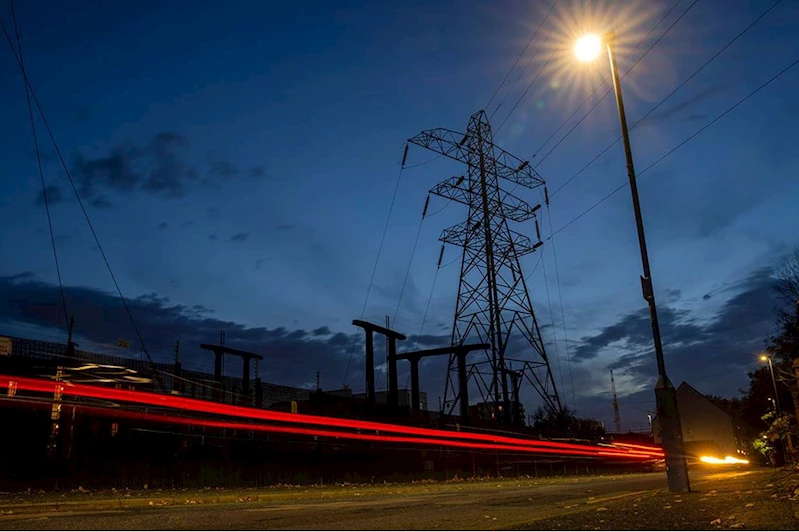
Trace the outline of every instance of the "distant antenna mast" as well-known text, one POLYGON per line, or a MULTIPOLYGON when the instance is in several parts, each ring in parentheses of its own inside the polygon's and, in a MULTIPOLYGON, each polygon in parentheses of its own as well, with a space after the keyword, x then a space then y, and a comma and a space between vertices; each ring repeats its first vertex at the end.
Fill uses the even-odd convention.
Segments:
POLYGON ((620 415, 615 384, 615 380, 613 376, 613 372, 611 369, 611 387, 613 404, 614 414, 614 421, 617 434, 622 432, 620 415))
MULTIPOLYGON (((388 368, 387 359, 389 351, 389 346, 390 338, 386 335, 386 369, 385 373, 386 381, 386 391, 389 387, 389 375, 388 368)), ((389 315, 385 315, 385 325, 386 329, 390 329, 390 319, 389 315)))

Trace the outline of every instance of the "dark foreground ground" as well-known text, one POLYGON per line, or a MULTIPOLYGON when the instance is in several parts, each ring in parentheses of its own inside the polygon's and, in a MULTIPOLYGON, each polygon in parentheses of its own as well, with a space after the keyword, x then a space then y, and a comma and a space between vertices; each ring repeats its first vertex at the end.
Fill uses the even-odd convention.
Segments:
POLYGON ((799 476, 781 470, 755 469, 700 471, 692 473, 694 492, 680 496, 667 492, 664 473, 595 477, 566 477, 550 479, 512 479, 434 483, 231 490, 115 492, 3 495, 0 499, 0 529, 122 530, 127 529, 247 529, 256 530, 293 529, 367 529, 432 529, 453 530, 464 529, 669 530, 725 530, 729 529, 798 530, 795 489, 799 484, 799 476))

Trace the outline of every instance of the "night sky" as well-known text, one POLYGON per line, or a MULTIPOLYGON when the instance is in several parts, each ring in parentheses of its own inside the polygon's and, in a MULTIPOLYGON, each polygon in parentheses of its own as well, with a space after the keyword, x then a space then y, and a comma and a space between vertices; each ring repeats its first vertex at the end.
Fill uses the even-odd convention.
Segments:
MULTIPOLYGON (((497 144, 533 165, 550 186, 552 216, 541 216, 545 237, 567 224, 627 180, 622 149, 617 143, 567 185, 563 185, 620 134, 614 101, 609 95, 564 140, 559 142, 611 86, 606 58, 589 65, 573 62, 569 45, 580 27, 617 30, 622 73, 677 21, 623 80, 629 122, 634 123, 774 3, 770 0, 557 1, 514 0, 226 2, 112 1, 32 1, 16 5, 27 71, 109 261, 153 358, 171 362, 173 342, 180 338, 186 367, 212 369, 212 357, 198 349, 199 342, 216 342, 225 328, 229 345, 265 354, 260 375, 269 382, 312 386, 319 370, 323 389, 364 388, 362 337, 350 323, 361 314, 407 139, 425 129, 441 127, 464 131, 470 115, 484 107, 523 49, 522 57, 489 108, 497 144), (559 126, 594 92, 587 104, 544 146, 559 126)), ((736 395, 773 328, 775 299, 769 285, 782 256, 799 243, 799 152, 796 148, 799 68, 793 68, 640 176, 640 191, 669 372, 676 385, 685 379, 704 393, 736 395)), ((641 268, 629 191, 625 187, 522 260, 563 400, 584 415, 611 421, 609 370, 614 368, 625 426, 641 427, 653 406, 654 362, 649 321, 638 278, 641 268)), ((22 78, 9 45, 2 44, 0 96, 4 111, 1 127, 0 332, 65 342, 64 321, 22 78)), ((642 171, 799 58, 799 3, 784 0, 631 131, 636 165, 642 171)), ((138 342, 42 123, 36 120, 62 276, 81 349, 132 339, 131 356, 139 356, 138 342)), ((466 218, 464 207, 432 198, 394 326, 425 347, 448 345, 457 286, 459 249, 447 247, 423 331, 422 319, 436 272, 440 231, 466 218)), ((363 318, 379 323, 395 314, 428 190, 439 181, 464 172, 459 164, 411 147, 363 318)), ((422 383, 432 409, 443 392, 444 360, 422 363, 422 383)), ((9 5, 3 4, 2 21, 13 32, 9 5)), ((539 191, 519 194, 530 202, 541 202, 539 191)), ((529 390, 524 393, 529 412, 538 402, 529 390)), ((533 235, 530 223, 514 229, 533 235)))

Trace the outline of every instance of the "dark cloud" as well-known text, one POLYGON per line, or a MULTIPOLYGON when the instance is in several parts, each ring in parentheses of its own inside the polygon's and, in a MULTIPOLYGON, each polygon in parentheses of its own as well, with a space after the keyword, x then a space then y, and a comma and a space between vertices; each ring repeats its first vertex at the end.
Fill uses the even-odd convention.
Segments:
POLYGON ((247 240, 250 234, 246 233, 237 233, 230 238, 230 242, 242 242, 247 240))
POLYGON ((250 177, 255 178, 260 178, 265 177, 266 173, 266 170, 264 166, 255 166, 251 168, 250 169, 250 177))
POLYGON ((186 228, 191 226, 194 225, 194 221, 193 220, 189 220, 187 221, 186 221, 181 224, 181 228, 186 228))
POLYGON ((209 240, 212 241, 216 241, 218 238, 219 237, 215 234, 209 234, 208 237, 209 240))
POLYGON ((297 226, 294 224, 282 224, 284 225, 279 225, 275 227, 275 230, 281 231, 285 231, 294 229, 297 226))
POLYGON ((107 196, 103 195, 98 195, 91 200, 90 205, 96 208, 108 208, 113 207, 107 196))
POLYGON ((322 336, 331 334, 331 332, 329 328, 325 326, 312 330, 312 334, 315 336, 322 336))
POLYGON ((47 203, 51 206, 61 203, 64 199, 61 188, 56 185, 47 185, 44 192, 40 190, 35 200, 36 205, 45 205, 45 192, 47 199, 47 203))
MULTIPOLYGON (((186 137, 172 132, 163 132, 156 135, 144 146, 122 145, 113 148, 107 155, 95 158, 89 158, 83 154, 78 154, 72 169, 82 195, 87 198, 95 199, 102 194, 142 192, 161 198, 170 199, 185 197, 194 185, 210 186, 226 182, 243 174, 233 163, 216 158, 209 162, 207 169, 198 169, 187 162, 190 144, 186 137)), ((103 203, 110 203, 106 196, 103 203)))
MULTIPOLYGON (((762 268, 752 272, 744 281, 724 291, 733 294, 721 307, 716 314, 708 319, 701 319, 688 311, 678 310, 668 305, 659 305, 658 312, 669 375, 676 380, 687 380, 693 383, 701 382, 708 393, 735 393, 755 359, 756 353, 762 349, 775 327, 773 284, 773 268, 762 268)), ((621 317, 615 324, 605 327, 596 335, 582 338, 573 351, 573 361, 583 363, 601 356, 613 359, 607 369, 620 370, 636 376, 653 378, 656 374, 649 311, 645 308, 621 317)))
MULTIPOLYGON (((652 114, 640 122, 639 126, 645 126, 654 125, 682 112, 705 99, 721 92, 727 88, 727 84, 723 83, 719 83, 705 89, 693 96, 682 102, 652 114)), ((686 119, 696 120, 698 115, 692 112, 686 119)))
POLYGON ((206 212, 209 219, 214 220, 219 220, 221 217, 221 212, 219 208, 215 207, 209 207, 206 212))
MULTIPOLYGON (((324 326, 309 332, 302 329, 290 330, 283 328, 252 327, 213 317, 210 309, 200 305, 189 306, 172 303, 169 299, 153 293, 127 299, 131 312, 154 360, 168 362, 172 361, 174 340, 181 339, 181 359, 186 367, 207 371, 213 369, 213 357, 199 349, 199 344, 217 341, 221 329, 225 331, 227 345, 262 354, 266 360, 261 366, 263 374, 269 381, 290 385, 297 385, 312 378, 317 370, 326 375, 342 377, 355 340, 357 360, 362 357, 363 346, 357 334, 332 333, 324 326), (324 335, 315 333, 326 330, 324 335)), ((28 272, 13 276, 0 276, 0 323, 3 333, 13 334, 18 324, 27 324, 28 329, 48 330, 57 339, 63 332, 63 319, 58 286, 41 281, 33 274, 28 272)), ((86 287, 64 287, 70 313, 75 316, 75 331, 82 349, 91 350, 92 346, 100 344, 114 344, 118 338, 131 338, 134 345, 138 343, 129 318, 119 298, 114 294, 86 287)), ((354 383, 363 381, 363 372, 354 360, 349 376, 354 383)))
POLYGON ((164 221, 164 222, 159 223, 157 227, 158 230, 162 230, 167 229, 168 225, 168 223, 164 221))
POLYGON ((232 163, 228 161, 215 160, 211 162, 208 171, 209 176, 213 179, 214 178, 229 179, 237 177, 240 173, 237 167, 232 163))
POLYGON ((260 270, 263 265, 265 261, 264 259, 258 259, 255 264, 255 268, 256 270, 260 270))

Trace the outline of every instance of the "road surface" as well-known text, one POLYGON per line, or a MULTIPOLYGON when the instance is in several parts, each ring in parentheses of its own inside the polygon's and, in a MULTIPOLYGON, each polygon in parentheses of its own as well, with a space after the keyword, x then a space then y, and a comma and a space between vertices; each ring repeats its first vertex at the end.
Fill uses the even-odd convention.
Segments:
POLYGON ((699 472, 692 473, 694 493, 678 496, 667 492, 664 473, 592 477, 568 477, 545 479, 510 479, 461 482, 243 490, 233 492, 210 490, 199 492, 170 491, 137 493, 135 497, 111 498, 98 493, 71 504, 69 497, 48 495, 26 504, 22 499, 0 499, 0 529, 119 530, 133 529, 314 530, 377 530, 434 529, 448 530, 553 529, 748 529, 797 530, 791 499, 792 488, 784 485, 787 473, 765 469, 746 470, 699 472))

